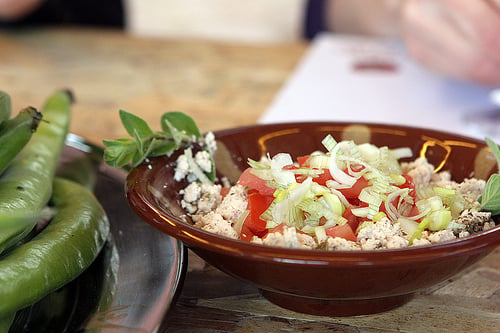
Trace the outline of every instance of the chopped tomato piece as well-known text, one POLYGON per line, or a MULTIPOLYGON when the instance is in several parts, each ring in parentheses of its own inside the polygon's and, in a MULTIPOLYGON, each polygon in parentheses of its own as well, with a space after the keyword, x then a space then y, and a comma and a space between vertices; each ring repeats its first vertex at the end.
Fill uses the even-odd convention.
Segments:
POLYGON ((261 195, 260 192, 251 192, 248 196, 248 209, 250 212, 244 222, 244 226, 248 227, 252 234, 256 235, 260 237, 264 236, 267 232, 267 222, 261 219, 260 217, 269 206, 273 199, 273 197, 265 196, 261 195))
MULTIPOLYGON (((413 205, 410 210, 408 214, 407 215, 408 217, 412 217, 416 216, 420 214, 420 212, 417 206, 415 205, 413 205)), ((421 222, 422 218, 416 220, 417 222, 421 222)))
POLYGON ((330 173, 329 169, 322 169, 323 172, 316 177, 313 178, 313 181, 319 184, 319 185, 326 186, 326 182, 329 180, 333 180, 333 179, 330 173))
MULTIPOLYGON (((418 208, 414 204, 410 204, 406 201, 403 206, 398 209, 400 213, 404 216, 410 217, 415 216, 419 214, 418 208)), ((406 188, 410 189, 409 194, 415 201, 416 197, 415 185, 411 176, 404 174, 401 175, 407 180, 404 184, 397 186, 400 188, 406 188)), ((387 211, 385 207, 385 202, 380 205, 379 211, 383 212, 387 215, 387 211)), ((393 200, 392 205, 397 207, 400 200, 399 196, 393 200)))
POLYGON ((415 199, 416 197, 415 185, 412 177, 406 174, 402 174, 403 177, 405 178, 406 182, 398 187, 403 188, 410 188, 409 195, 415 199))
POLYGON ((243 223, 242 229, 240 235, 240 239, 246 241, 251 241, 254 235, 250 229, 244 224, 243 223))
POLYGON ((300 167, 308 167, 310 166, 309 161, 309 157, 310 159, 311 155, 304 155, 306 156, 301 156, 297 157, 297 161, 300 167))
POLYGON ((326 229, 325 231, 328 236, 334 237, 338 237, 343 238, 349 241, 356 241, 356 237, 353 230, 349 224, 345 224, 343 225, 339 225, 326 229))
POLYGON ((226 187, 222 187, 221 190, 221 192, 220 192, 223 199, 229 192, 230 190, 230 188, 226 187))
MULTIPOLYGON (((289 227, 288 226, 286 223, 282 223, 277 226, 269 230, 269 233, 279 233, 283 234, 283 231, 285 227, 289 227)), ((296 230, 297 233, 308 234, 300 230, 296 230)))
POLYGON ((254 189, 258 191, 264 195, 271 195, 274 193, 275 189, 271 187, 267 186, 266 181, 262 179, 255 175, 251 172, 252 168, 248 168, 243 171, 239 178, 238 184, 249 187, 249 188, 254 189))
POLYGON ((346 224, 350 226, 353 231, 357 230, 358 227, 360 223, 360 218, 359 218, 352 213, 352 209, 351 207, 347 207, 342 216, 347 219, 347 223, 346 224))
POLYGON ((359 177, 352 187, 348 188, 340 189, 338 190, 348 199, 358 199, 360 193, 363 189, 369 185, 369 182, 363 177, 359 177))
POLYGON ((277 232, 283 234, 283 230, 286 225, 285 223, 282 223, 277 226, 269 230, 269 233, 272 233, 277 232))

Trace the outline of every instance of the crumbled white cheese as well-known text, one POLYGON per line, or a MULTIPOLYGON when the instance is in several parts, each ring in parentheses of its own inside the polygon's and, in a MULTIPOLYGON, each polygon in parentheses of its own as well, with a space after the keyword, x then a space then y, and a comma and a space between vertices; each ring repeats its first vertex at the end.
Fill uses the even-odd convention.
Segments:
MULTIPOLYGON (((202 171, 206 173, 212 172, 213 166, 212 155, 217 147, 213 134, 207 134, 207 135, 201 145, 206 145, 208 149, 201 150, 195 153, 192 159, 196 165, 202 171)), ((186 178, 188 182, 193 182, 197 180, 195 173, 192 169, 193 162, 190 163, 188 159, 187 153, 192 154, 191 149, 186 149, 183 154, 178 157, 176 161, 176 166, 174 176, 175 181, 179 182, 186 178)))
POLYGON ((362 229, 358 232, 357 240, 363 250, 370 250, 384 248, 398 248, 408 246, 408 240, 405 239, 399 224, 392 224, 388 218, 384 218, 379 221, 368 226, 362 229))
POLYGON ((445 188, 453 188, 448 185, 451 183, 455 183, 451 180, 451 176, 450 172, 446 171, 440 171, 442 172, 432 174, 431 179, 431 183, 434 185, 445 188))
POLYGON ((230 189, 228 193, 224 198, 221 203, 216 209, 216 213, 220 214, 223 218, 234 223, 235 223, 247 208, 248 204, 248 200, 246 190, 244 186, 239 185, 235 185, 230 189))
POLYGON ((213 154, 217 149, 217 143, 215 139, 215 136, 213 132, 208 132, 205 136, 204 140, 208 150, 213 154))
POLYGON ((428 240, 432 243, 438 243, 448 241, 455 240, 456 238, 452 230, 441 230, 436 232, 430 233, 428 235, 428 240))
POLYGON ((458 184, 456 190, 458 194, 463 196, 467 200, 472 202, 477 201, 483 192, 486 184, 485 180, 472 178, 470 179, 465 179, 462 183, 458 184))
POLYGON ((413 240, 412 246, 420 246, 429 245, 432 243, 428 240, 427 235, 427 231, 423 231, 425 232, 422 232, 422 236, 420 238, 416 239, 413 240))
POLYGON ((230 222, 226 221, 221 215, 214 212, 210 212, 204 215, 197 215, 195 226, 199 227, 203 230, 215 233, 224 236, 235 239, 239 237, 238 233, 234 230, 230 222))
POLYGON ((428 184, 431 180, 432 176, 434 172, 434 166, 428 162, 426 158, 420 157, 411 162, 401 164, 402 169, 403 173, 405 173, 412 177, 415 184, 428 184))
MULTIPOLYGON (((314 240, 314 238, 306 234, 298 233, 294 227, 289 227, 285 226, 283 229, 283 233, 277 232, 273 232, 268 234, 263 238, 261 244, 271 246, 279 247, 296 248, 311 249, 315 248, 317 244, 314 240)), ((261 242, 255 241, 259 244, 261 242)))
POLYGON ((180 192, 183 196, 183 199, 181 201, 181 206, 186 209, 189 214, 198 214, 208 212, 212 210, 216 209, 222 200, 221 191, 221 185, 213 185, 193 182, 180 192))
POLYGON ((210 154, 206 151, 200 151, 195 154, 195 155, 194 159, 196 163, 200 168, 203 172, 210 173, 212 170, 212 163, 210 154))
POLYGON ((359 250, 361 249, 360 245, 355 242, 346 240, 346 239, 339 237, 328 237, 325 244, 326 244, 326 249, 331 251, 332 250, 359 250))
POLYGON ((190 169, 187 157, 183 154, 178 157, 176 161, 176 165, 174 177, 174 180, 178 182, 182 181, 187 175, 188 174, 190 169))

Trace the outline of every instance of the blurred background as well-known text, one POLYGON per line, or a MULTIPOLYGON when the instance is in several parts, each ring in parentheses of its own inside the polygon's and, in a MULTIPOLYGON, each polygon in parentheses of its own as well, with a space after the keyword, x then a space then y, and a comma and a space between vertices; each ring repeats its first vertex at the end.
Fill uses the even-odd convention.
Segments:
POLYGON ((198 118, 202 129, 209 130, 260 122, 291 120, 332 120, 375 121, 382 119, 399 123, 436 127, 477 136, 495 135, 499 116, 491 97, 500 83, 500 14, 498 0, 467 1, 463 0, 442 1, 386 0, 355 1, 343 0, 258 0, 242 4, 228 0, 118 0, 96 1, 32 0, 0 0, 1 44, 0 85, 12 93, 16 107, 28 101, 36 102, 56 87, 71 87, 81 104, 76 104, 78 121, 73 131, 84 133, 99 142, 102 133, 113 135, 121 134, 107 117, 121 107, 143 114, 153 122, 155 113, 171 109, 182 110, 198 118), (425 109, 427 115, 443 113, 437 120, 419 121, 418 112, 425 109), (451 119, 451 125, 443 128, 442 119, 451 119), (102 120, 97 124, 93 121, 97 113, 102 120), (215 120, 207 115, 225 114, 215 120), (89 124, 98 129, 89 132, 89 124))

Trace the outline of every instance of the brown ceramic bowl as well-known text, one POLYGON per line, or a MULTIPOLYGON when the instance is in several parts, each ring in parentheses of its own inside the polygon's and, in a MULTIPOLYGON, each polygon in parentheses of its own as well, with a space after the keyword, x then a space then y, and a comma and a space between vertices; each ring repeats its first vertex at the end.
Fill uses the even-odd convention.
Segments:
MULTIPOLYGON (((314 315, 342 316, 368 314, 389 310, 405 303, 417 292, 446 280, 478 261, 500 244, 500 226, 463 239, 435 245, 400 249, 365 251, 340 251, 330 252, 318 250, 288 249, 264 246, 226 238, 194 227, 179 204, 179 190, 187 184, 176 183, 173 179, 173 163, 175 156, 154 159, 130 171, 127 182, 127 197, 131 206, 146 222, 181 241, 210 264, 229 274, 258 287, 267 299, 284 308, 314 315)), ((293 123, 289 124, 258 125, 215 132, 220 147, 216 162, 219 173, 234 179, 246 166, 247 158, 257 159, 268 153, 289 152, 294 156, 303 155, 322 148, 321 141, 329 132, 338 140, 351 138, 359 143, 369 141, 379 146, 400 147, 410 147, 416 156, 423 155, 440 170, 449 170, 457 181, 471 176, 486 178, 498 170, 494 158, 482 141, 442 132, 409 127, 371 124, 327 123, 293 123)))

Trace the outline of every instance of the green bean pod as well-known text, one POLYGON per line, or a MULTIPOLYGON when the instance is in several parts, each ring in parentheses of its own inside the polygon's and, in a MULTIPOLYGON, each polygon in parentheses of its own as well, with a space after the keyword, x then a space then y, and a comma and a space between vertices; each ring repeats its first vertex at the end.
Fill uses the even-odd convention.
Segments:
POLYGON ((10 314, 35 302, 74 279, 88 267, 95 259, 105 243, 109 234, 109 223, 105 211, 91 191, 72 181, 59 178, 55 178, 52 202, 57 212, 51 222, 36 236, 28 242, 14 249, 0 260, 0 317, 10 314))
MULTIPOLYGON (((68 130, 70 119, 70 109, 72 101, 71 95, 65 91, 59 91, 49 97, 42 110, 44 121, 40 122, 37 130, 26 145, 10 164, 0 178, 0 232, 3 239, 10 239, 20 235, 4 235, 13 232, 13 228, 2 228, 2 220, 15 216, 31 215, 39 216, 52 195, 52 185, 57 164, 59 160, 68 130)), ((25 223, 26 229, 19 228, 18 232, 26 233, 34 227, 35 223, 25 223)))
POLYGON ((15 313, 11 314, 10 314, 3 317, 0 317, 0 333, 8 333, 11 326, 13 321, 14 321, 15 313))
POLYGON ((20 111, 17 116, 0 124, 0 175, 2 173, 14 158, 23 148, 29 141, 36 130, 42 117, 42 114, 32 107, 28 107, 20 111))
POLYGON ((13 246, 24 238, 31 231, 41 217, 37 214, 26 212, 22 214, 17 215, 13 214, 9 216, 6 215, 2 216, 2 220, 0 222, 0 253, 2 253, 6 250, 13 246))
POLYGON ((2 91, 0 91, 0 124, 5 121, 9 119, 11 114, 11 100, 10 96, 6 93, 2 91))

